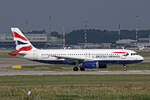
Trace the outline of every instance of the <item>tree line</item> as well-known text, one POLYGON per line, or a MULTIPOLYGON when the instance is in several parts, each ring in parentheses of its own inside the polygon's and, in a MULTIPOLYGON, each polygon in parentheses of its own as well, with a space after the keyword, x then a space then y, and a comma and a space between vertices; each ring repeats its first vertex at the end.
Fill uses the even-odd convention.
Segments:
MULTIPOLYGON (((87 42, 90 43, 115 43, 119 38, 118 31, 101 30, 95 29, 90 29, 84 30, 86 29, 82 29, 78 30, 73 30, 72 32, 66 33, 66 43, 70 45, 71 44, 73 44, 84 43, 85 39, 84 41, 84 34, 86 31, 87 37, 87 42)), ((136 31, 134 30, 121 30, 120 33, 121 33, 120 36, 121 39, 131 39, 135 40, 136 38, 136 31)), ((138 38, 146 38, 150 37, 150 30, 142 30, 138 31, 138 38)), ((52 32, 51 35, 54 36, 61 38, 62 38, 62 34, 60 34, 57 32, 52 32)))

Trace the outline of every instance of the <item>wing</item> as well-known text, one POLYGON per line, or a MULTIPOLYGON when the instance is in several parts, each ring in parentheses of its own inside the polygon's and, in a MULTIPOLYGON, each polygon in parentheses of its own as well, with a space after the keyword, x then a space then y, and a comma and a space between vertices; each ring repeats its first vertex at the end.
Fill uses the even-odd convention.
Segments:
POLYGON ((77 57, 70 57, 66 56, 68 57, 64 56, 53 56, 59 59, 63 59, 68 60, 72 62, 80 62, 81 63, 85 61, 88 61, 88 59, 85 59, 77 57))

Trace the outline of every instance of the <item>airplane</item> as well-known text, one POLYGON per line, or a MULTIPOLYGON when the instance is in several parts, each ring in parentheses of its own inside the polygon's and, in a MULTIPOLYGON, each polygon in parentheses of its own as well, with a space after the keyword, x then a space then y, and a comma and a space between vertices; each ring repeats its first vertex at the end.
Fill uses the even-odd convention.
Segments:
POLYGON ((123 66, 123 70, 125 71, 127 70, 126 65, 128 64, 132 64, 141 62, 145 59, 142 56, 138 55, 135 51, 124 49, 38 49, 34 47, 31 43, 25 36, 21 31, 19 28, 13 27, 15 28, 11 28, 11 29, 16 46, 16 51, 11 51, 9 54, 9 55, 14 56, 20 55, 29 60, 45 63, 54 64, 69 64, 74 65, 73 70, 74 71, 78 71, 80 68, 80 71, 85 71, 86 68, 107 68, 107 65, 110 64, 122 64, 123 66))

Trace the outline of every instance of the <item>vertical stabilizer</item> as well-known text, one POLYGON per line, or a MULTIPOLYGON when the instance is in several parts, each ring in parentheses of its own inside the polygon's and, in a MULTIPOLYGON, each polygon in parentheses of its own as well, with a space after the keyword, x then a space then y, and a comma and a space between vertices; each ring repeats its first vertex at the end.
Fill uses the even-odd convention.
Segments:
POLYGON ((24 35, 19 28, 11 28, 11 29, 13 36, 16 46, 16 51, 12 51, 12 53, 26 53, 35 49, 35 48, 30 42, 24 35))

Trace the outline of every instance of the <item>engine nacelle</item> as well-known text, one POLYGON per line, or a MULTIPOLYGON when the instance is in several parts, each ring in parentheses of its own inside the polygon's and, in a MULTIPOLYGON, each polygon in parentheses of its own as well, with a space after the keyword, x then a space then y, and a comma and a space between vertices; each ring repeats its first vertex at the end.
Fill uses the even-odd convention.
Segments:
POLYGON ((107 64, 102 64, 97 61, 85 61, 87 62, 83 62, 82 67, 87 68, 107 68, 107 64))

